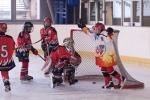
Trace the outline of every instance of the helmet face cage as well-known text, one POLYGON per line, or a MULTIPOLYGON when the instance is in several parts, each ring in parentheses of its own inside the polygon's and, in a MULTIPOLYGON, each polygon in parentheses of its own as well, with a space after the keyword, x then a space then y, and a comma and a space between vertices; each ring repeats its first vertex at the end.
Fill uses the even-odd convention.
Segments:
POLYGON ((7 30, 7 24, 5 23, 0 23, 0 32, 6 32, 7 30))
POLYGON ((68 51, 74 51, 74 40, 70 38, 65 38, 63 42, 64 46, 68 49, 70 50, 68 51))
POLYGON ((24 25, 24 31, 26 31, 30 33, 31 32, 33 32, 33 24, 30 22, 25 22, 24 25))
POLYGON ((51 18, 49 17, 45 17, 44 20, 44 24, 43 22, 44 26, 45 27, 50 27, 52 22, 51 18))

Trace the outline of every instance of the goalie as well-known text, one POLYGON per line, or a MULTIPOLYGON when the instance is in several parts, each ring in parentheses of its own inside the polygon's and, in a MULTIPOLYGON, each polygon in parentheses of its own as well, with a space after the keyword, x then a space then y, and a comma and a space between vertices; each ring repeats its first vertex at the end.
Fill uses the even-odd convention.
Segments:
POLYGON ((87 28, 85 24, 84 24, 81 19, 80 22, 78 25, 78 27, 82 29, 83 32, 92 37, 95 42, 95 47, 96 45, 95 52, 96 65, 100 67, 104 78, 105 84, 106 85, 102 86, 102 88, 106 88, 109 89, 113 87, 116 88, 121 88, 121 83, 122 81, 120 73, 118 73, 115 69, 114 71, 113 65, 114 67, 117 63, 116 62, 116 56, 115 51, 113 45, 113 40, 112 38, 113 34, 113 30, 112 28, 108 28, 106 31, 105 28, 104 24, 100 23, 99 22, 94 25, 92 29, 87 28), (115 84, 113 83, 112 78, 113 76, 116 80, 117 78, 117 83, 115 84))
POLYGON ((62 73, 64 73, 65 78, 66 78, 70 85, 74 84, 79 81, 76 79, 75 78, 75 70, 79 65, 81 62, 81 58, 79 54, 74 50, 74 43, 73 39, 69 38, 65 38, 63 41, 63 46, 57 45, 59 46, 55 49, 57 50, 52 51, 50 55, 51 61, 50 69, 51 68, 52 68, 52 72, 51 79, 52 77, 51 81, 52 79, 51 87, 53 88, 57 85, 61 84, 63 81, 62 73))

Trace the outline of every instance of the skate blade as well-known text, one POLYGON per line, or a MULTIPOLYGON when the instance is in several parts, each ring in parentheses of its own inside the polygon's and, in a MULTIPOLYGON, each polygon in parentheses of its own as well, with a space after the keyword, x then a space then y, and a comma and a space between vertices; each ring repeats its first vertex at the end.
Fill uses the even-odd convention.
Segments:
POLYGON ((45 77, 48 78, 50 77, 50 74, 44 74, 45 77))
POLYGON ((50 81, 50 86, 51 88, 55 88, 55 84, 53 82, 53 76, 52 73, 49 77, 50 81))
POLYGON ((121 84, 121 88, 119 89, 123 89, 124 86, 126 81, 126 78, 124 76, 122 83, 121 84))
POLYGON ((121 89, 121 86, 115 85, 114 84, 114 89, 121 89))
POLYGON ((56 87, 53 83, 51 84, 50 85, 51 88, 55 88, 56 87))
POLYGON ((116 85, 114 85, 114 89, 123 89, 124 85, 126 81, 126 79, 125 77, 122 81, 120 86, 116 85))
POLYGON ((5 93, 6 91, 7 93, 11 91, 11 89, 5 89, 5 93))
POLYGON ((32 79, 30 80, 20 80, 20 81, 22 84, 26 84, 32 82, 34 80, 32 79))
POLYGON ((105 87, 100 87, 104 90, 114 90, 114 87, 107 88, 105 87))

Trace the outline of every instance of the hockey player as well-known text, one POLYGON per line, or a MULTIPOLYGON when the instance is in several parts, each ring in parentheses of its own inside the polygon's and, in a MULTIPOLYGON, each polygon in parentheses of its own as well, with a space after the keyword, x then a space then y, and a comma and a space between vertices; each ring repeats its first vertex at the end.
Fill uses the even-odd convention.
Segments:
POLYGON ((51 17, 45 17, 44 20, 44 24, 43 22, 44 27, 40 30, 41 40, 42 38, 41 47, 44 53, 44 57, 46 58, 51 52, 54 48, 55 50, 55 47, 59 44, 57 36, 57 32, 54 27, 51 26, 52 22, 52 21, 51 17))
POLYGON ((52 69, 52 81, 53 83, 51 84, 53 88, 54 87, 57 85, 61 84, 63 82, 62 75, 63 71, 65 76, 66 75, 68 81, 70 85, 74 84, 79 80, 75 79, 75 69, 81 62, 81 58, 79 54, 74 50, 74 41, 70 38, 65 38, 63 42, 65 44, 62 46, 59 45, 56 49, 57 50, 52 51, 50 55, 52 61, 51 65, 52 69))
POLYGON ((29 58, 29 51, 32 51, 33 54, 38 55, 38 51, 32 46, 31 38, 30 37, 30 33, 31 33, 33 28, 33 24, 30 22, 25 22, 24 24, 23 31, 20 32, 18 36, 17 41, 18 46, 16 50, 16 55, 18 58, 21 63, 22 61, 22 66, 20 74, 20 80, 27 81, 32 80, 33 78, 33 77, 28 75, 29 58))
POLYGON ((116 87, 120 88, 121 86, 121 75, 115 70, 114 70, 113 66, 116 65, 116 57, 114 49, 112 40, 113 30, 109 28, 106 32, 104 24, 98 22, 98 24, 97 22, 91 31, 90 29, 86 27, 86 25, 82 23, 81 23, 77 25, 87 34, 93 37, 94 40, 96 44, 96 48, 95 51, 96 51, 95 55, 96 61, 96 65, 98 65, 101 69, 105 82, 105 85, 101 87, 104 88, 109 88, 116 87), (116 78, 118 81, 118 82, 115 86, 114 83, 112 81, 112 76, 116 78))
POLYGON ((13 60, 12 56, 15 49, 15 43, 12 37, 8 35, 5 34, 7 30, 7 24, 5 23, 0 23, 0 69, 1 73, 5 88, 5 91, 8 92, 11 90, 9 79, 9 70, 13 69, 15 66, 14 60, 13 60))

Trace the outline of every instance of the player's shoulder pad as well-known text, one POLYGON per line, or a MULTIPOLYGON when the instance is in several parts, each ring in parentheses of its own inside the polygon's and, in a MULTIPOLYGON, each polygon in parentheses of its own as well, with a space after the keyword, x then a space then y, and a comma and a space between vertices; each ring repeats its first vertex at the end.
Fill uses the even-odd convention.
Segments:
POLYGON ((42 31, 46 29, 42 28, 39 30, 42 31))
POLYGON ((108 36, 108 32, 106 31, 102 31, 101 34, 102 36, 107 37, 108 36))
POLYGON ((60 45, 56 48, 60 51, 61 50, 65 50, 65 46, 60 45))
POLYGON ((19 35, 20 38, 23 38, 24 33, 22 32, 20 32, 19 35))
POLYGON ((44 34, 43 33, 45 29, 43 28, 40 29, 40 34, 44 34))
POLYGON ((55 28, 54 27, 50 27, 53 32, 57 32, 55 28))
POLYGON ((5 37, 7 37, 13 39, 13 37, 9 35, 5 35, 5 37))

